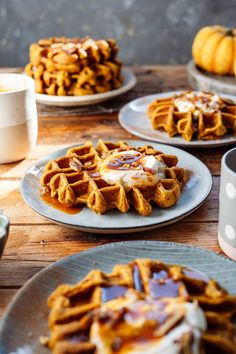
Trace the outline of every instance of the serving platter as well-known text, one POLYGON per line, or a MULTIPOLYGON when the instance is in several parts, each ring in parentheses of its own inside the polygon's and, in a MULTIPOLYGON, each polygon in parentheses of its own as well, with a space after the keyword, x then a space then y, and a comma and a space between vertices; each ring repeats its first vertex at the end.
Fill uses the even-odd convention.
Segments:
POLYGON ((227 75, 218 75, 206 72, 207 71, 202 70, 196 66, 192 59, 187 66, 188 80, 191 86, 195 89, 203 91, 209 91, 228 94, 236 95, 236 77, 227 75))
MULTIPOLYGON (((69 147, 58 150, 46 156, 31 166, 26 172, 21 183, 21 193, 26 203, 38 213, 51 220, 62 225, 88 232, 99 233, 118 234, 144 231, 167 225, 176 222, 189 214, 198 208, 204 201, 210 193, 212 186, 212 177, 207 167, 198 159, 192 155, 184 151, 174 147, 153 143, 152 145, 155 149, 163 151, 165 154, 176 155, 179 161, 177 165, 191 172, 189 180, 185 185, 178 201, 173 207, 165 209, 154 207, 151 215, 147 216, 140 216, 136 211, 131 210, 126 213, 122 213, 117 210, 112 210, 103 215, 97 214, 86 207, 76 214, 68 214, 60 210, 56 209, 44 202, 40 196, 40 180, 45 164, 49 161, 64 155, 69 147)), ((147 144, 147 141, 135 140, 125 140, 130 145, 136 147, 147 144)))

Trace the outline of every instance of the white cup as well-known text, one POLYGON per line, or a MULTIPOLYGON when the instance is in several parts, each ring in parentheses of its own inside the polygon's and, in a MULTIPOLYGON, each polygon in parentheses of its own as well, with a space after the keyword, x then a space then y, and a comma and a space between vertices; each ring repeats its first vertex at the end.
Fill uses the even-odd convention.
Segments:
POLYGON ((235 261, 236 261, 236 148, 233 148, 224 154, 221 161, 221 170, 220 193, 219 215, 218 234, 218 238, 220 246, 226 255, 227 255, 235 261))
POLYGON ((7 91, 0 92, 0 163, 8 163, 24 159, 34 147, 36 145, 38 129, 37 112, 35 97, 34 80, 26 75, 5 73, 0 75, 0 88, 6 89, 7 91))

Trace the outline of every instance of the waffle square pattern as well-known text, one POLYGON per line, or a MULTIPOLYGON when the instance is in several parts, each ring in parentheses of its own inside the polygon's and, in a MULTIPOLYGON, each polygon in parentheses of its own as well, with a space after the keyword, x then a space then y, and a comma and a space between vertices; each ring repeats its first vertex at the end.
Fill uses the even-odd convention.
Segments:
POLYGON ((147 113, 152 125, 153 130, 165 130, 171 138, 176 135, 181 135, 186 141, 190 141, 196 138, 200 140, 209 140, 220 139, 227 133, 234 135, 236 132, 236 103, 231 100, 212 93, 204 92, 200 92, 186 91, 186 92, 165 98, 156 99, 148 106, 147 113))
POLYGON ((115 40, 111 39, 104 40, 104 39, 95 40, 89 37, 80 38, 52 37, 54 38, 41 39, 36 43, 31 44, 29 53, 30 61, 25 68, 25 73, 35 80, 35 88, 37 93, 44 94, 62 96, 80 96, 89 95, 97 93, 103 93, 120 87, 122 83, 121 72, 121 63, 117 58, 118 48, 115 40))
POLYGON ((80 353, 93 354, 162 354, 166 353, 177 354, 231 354, 236 353, 236 342, 234 317, 236 313, 236 296, 230 294, 214 280, 210 279, 204 274, 196 270, 175 265, 167 265, 158 260, 142 259, 137 259, 126 265, 116 265, 110 274, 106 274, 99 270, 93 270, 76 285, 61 285, 48 297, 48 304, 50 311, 48 322, 51 334, 49 338, 41 336, 40 341, 49 347, 54 354, 76 354, 80 353))
POLYGON ((146 216, 150 215, 152 211, 152 205, 162 208, 167 208, 173 206, 177 201, 181 195, 181 191, 187 179, 187 172, 182 168, 177 166, 178 160, 176 156, 165 154, 147 145, 135 148, 122 141, 115 143, 99 140, 96 147, 92 142, 87 142, 83 145, 69 149, 66 156, 59 157, 58 159, 48 162, 44 169, 41 179, 41 183, 43 187, 43 193, 49 193, 50 197, 56 199, 60 203, 71 207, 80 206, 86 206, 98 214, 103 214, 112 209, 116 209, 124 214, 132 207, 140 214, 146 216))

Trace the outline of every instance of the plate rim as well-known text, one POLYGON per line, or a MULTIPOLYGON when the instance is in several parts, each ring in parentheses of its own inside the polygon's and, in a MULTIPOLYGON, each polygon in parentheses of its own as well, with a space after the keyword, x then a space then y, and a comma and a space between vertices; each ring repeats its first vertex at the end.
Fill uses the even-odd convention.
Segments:
MULTIPOLYGON (((82 145, 83 141, 79 143, 75 144, 64 147, 44 156, 44 157, 38 160, 27 169, 23 175, 21 179, 19 188, 20 188, 21 195, 26 204, 32 208, 36 212, 40 215, 58 224, 63 225, 66 227, 77 229, 86 232, 91 232, 99 234, 106 233, 118 234, 127 232, 130 233, 146 231, 161 227, 174 223, 182 219, 193 212, 201 206, 208 197, 212 189, 213 185, 213 180, 212 175, 209 169, 201 160, 190 153, 177 147, 162 144, 173 149, 181 150, 179 152, 191 156, 191 158, 196 159, 201 164, 208 176, 209 184, 207 190, 205 194, 198 203, 193 206, 188 210, 171 219, 165 221, 153 223, 148 225, 132 226, 122 227, 114 226, 110 227, 86 226, 81 226, 77 224, 73 224, 59 221, 52 218, 48 216, 44 213, 38 210, 32 206, 27 197, 23 187, 26 177, 31 169, 36 166, 44 164, 45 165, 51 158, 50 156, 54 153, 59 153, 72 147, 82 145)), ((126 139, 125 141, 132 144, 132 142, 137 143, 144 143, 147 141, 140 140, 136 140, 126 139)), ((118 140, 116 139, 112 139, 109 141, 118 140)), ((96 140, 90 140, 93 142, 96 140)))
MULTIPOLYGON (((168 142, 158 137, 153 137, 137 131, 131 127, 127 124, 125 118, 124 118, 126 114, 125 110, 130 109, 129 105, 143 99, 150 99, 153 95, 153 99, 158 98, 158 96, 163 97, 170 95, 181 93, 187 91, 183 89, 184 90, 174 90, 156 93, 139 97, 127 103, 121 107, 118 113, 118 120, 120 124, 125 130, 134 135, 142 139, 143 139, 162 144, 167 145, 185 148, 197 148, 201 149, 227 146, 236 143, 236 136, 234 137, 222 139, 221 141, 211 140, 206 141, 202 140, 195 140, 188 142, 183 139, 183 142, 177 142, 173 141, 173 138, 168 136, 166 131, 166 136, 169 140, 168 142)), ((234 99, 236 103, 236 95, 224 93, 219 93, 220 96, 233 99, 234 99)), ((198 90, 191 90, 196 92, 200 90, 198 90)))
MULTIPOLYGON (((223 81, 221 81, 221 77, 224 76, 231 76, 229 75, 218 75, 210 72, 209 73, 206 71, 199 69, 193 59, 191 59, 187 64, 187 69, 188 75, 190 71, 193 71, 196 75, 196 73, 201 76, 202 80, 206 81, 207 80, 217 84, 220 82, 221 85, 226 89, 234 87, 236 90, 236 86, 230 83, 223 81), (213 76, 213 77, 206 75, 208 74, 209 74, 213 76), (206 72, 206 74, 204 73, 206 72)), ((226 93, 227 96, 227 94, 230 95, 235 96, 235 92, 234 94, 226 93)), ((236 78, 232 75, 232 78, 234 78, 236 82, 236 78)))
POLYGON ((55 268, 57 268, 58 264, 63 264, 66 260, 75 258, 80 257, 87 254, 91 254, 95 253, 101 249, 107 248, 108 249, 114 247, 120 246, 124 246, 128 245, 127 249, 133 245, 139 245, 145 247, 146 244, 154 245, 160 247, 169 245, 171 247, 178 247, 188 249, 193 249, 198 252, 202 252, 206 254, 211 254, 215 257, 220 258, 224 261, 235 266, 236 262, 230 259, 223 254, 219 254, 211 250, 201 247, 189 245, 183 243, 173 242, 154 240, 132 240, 130 241, 123 241, 113 242, 93 247, 89 249, 81 251, 71 255, 63 257, 60 259, 45 267, 39 271, 26 281, 16 293, 11 300, 8 305, 0 322, 0 345, 1 343, 2 337, 5 323, 9 314, 14 307, 18 300, 24 292, 30 288, 31 284, 41 277, 43 273, 53 270, 55 268))
POLYGON ((96 93, 91 95, 75 96, 67 96, 49 95, 45 94, 35 93, 35 97, 37 102, 42 104, 49 105, 67 105, 76 106, 76 104, 81 105, 89 105, 93 103, 94 105, 98 102, 102 102, 102 101, 111 99, 124 93, 132 89, 137 83, 137 78, 133 70, 124 66, 122 69, 122 75, 129 78, 128 82, 122 84, 121 87, 106 92, 100 93, 96 93))

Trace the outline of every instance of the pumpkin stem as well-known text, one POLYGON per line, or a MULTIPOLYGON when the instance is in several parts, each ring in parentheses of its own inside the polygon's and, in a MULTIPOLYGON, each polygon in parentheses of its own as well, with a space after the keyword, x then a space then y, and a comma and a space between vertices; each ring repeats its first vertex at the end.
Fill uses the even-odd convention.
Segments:
POLYGON ((226 36, 234 36, 234 34, 233 29, 229 29, 231 28, 227 29, 226 34, 226 36))

